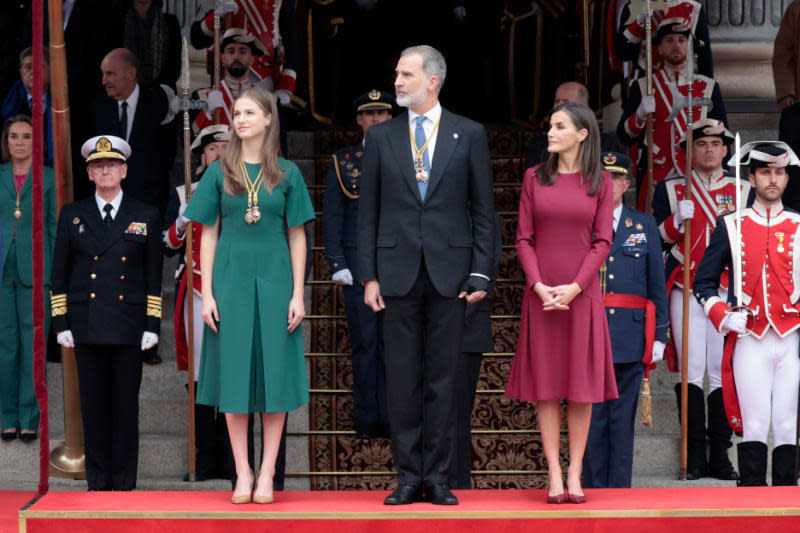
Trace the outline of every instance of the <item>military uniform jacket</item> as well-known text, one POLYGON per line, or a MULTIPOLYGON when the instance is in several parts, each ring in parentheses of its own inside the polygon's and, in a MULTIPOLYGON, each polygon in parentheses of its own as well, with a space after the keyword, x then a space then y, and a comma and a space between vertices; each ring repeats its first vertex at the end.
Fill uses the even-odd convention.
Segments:
MULTIPOLYGON (((656 108, 653 117, 653 155, 654 161, 653 180, 657 183, 667 178, 686 174, 686 151, 678 145, 687 127, 688 116, 686 107, 671 121, 667 120, 673 109, 676 98, 671 89, 676 86, 680 95, 687 96, 689 86, 686 67, 679 73, 665 68, 653 72, 653 83, 656 108)), ((636 111, 646 90, 646 80, 643 76, 631 87, 629 99, 623 104, 623 115, 617 129, 617 135, 624 144, 629 146, 639 142, 642 148, 638 163, 638 176, 645 176, 647 165, 646 136, 644 135, 646 123, 638 118, 636 111)), ((696 74, 692 86, 693 99, 702 98, 711 99, 714 108, 710 109, 696 105, 692 105, 693 121, 695 122, 708 118, 718 119, 727 125, 727 119, 719 87, 713 79, 696 74)))
MULTIPOLYGON (((605 276, 604 293, 628 294, 639 296, 653 302, 656 309, 656 340, 667 343, 668 309, 660 242, 655 219, 651 216, 623 206, 609 255, 601 272, 601 283, 605 276)), ((645 344, 645 309, 636 309, 607 307, 606 312, 611 340, 614 363, 632 363, 642 361, 645 344)))
MULTIPOLYGON (((748 320, 748 325, 756 338, 762 338, 771 326, 779 336, 783 337, 800 328, 800 266, 794 259, 794 251, 800 249, 800 214, 786 210, 779 204, 768 209, 757 203, 742 212, 742 303, 754 312, 756 321, 748 320)), ((709 246, 697 272, 693 288, 695 296, 718 331, 730 305, 735 305, 736 297, 733 290, 728 292, 728 305, 720 299, 716 291, 719 284, 719 279, 726 266, 733 271, 731 253, 735 231, 735 213, 719 218, 709 246)))
POLYGON ((358 215, 359 184, 361 173, 361 162, 364 150, 363 143, 337 151, 332 157, 326 177, 326 189, 323 201, 322 226, 326 257, 332 274, 344 269, 349 269, 354 278, 354 283, 358 281, 357 273, 356 234, 358 215))
POLYGON ((124 194, 118 211, 110 228, 106 228, 97 205, 94 195, 62 208, 57 232, 51 287, 51 301, 54 329, 58 332, 71 329, 76 344, 139 345, 144 331, 159 333, 161 314, 161 284, 162 264, 160 216, 155 208, 124 194))
MULTIPOLYGON (((694 279, 697 268, 710 241, 711 235, 717 224, 717 217, 735 211, 736 187, 734 177, 720 169, 710 177, 707 184, 695 170, 692 174, 692 200, 696 206, 691 225, 692 238, 690 279, 694 279)), ((684 225, 676 225, 675 214, 679 202, 686 198, 685 177, 678 177, 669 179, 656 185, 653 201, 653 214, 658 225, 659 233, 667 250, 665 266, 668 293, 673 286, 682 287, 684 225)), ((740 199, 747 205, 751 190, 749 181, 741 180, 740 199)), ((723 289, 728 289, 728 275, 724 273, 720 283, 723 289)))

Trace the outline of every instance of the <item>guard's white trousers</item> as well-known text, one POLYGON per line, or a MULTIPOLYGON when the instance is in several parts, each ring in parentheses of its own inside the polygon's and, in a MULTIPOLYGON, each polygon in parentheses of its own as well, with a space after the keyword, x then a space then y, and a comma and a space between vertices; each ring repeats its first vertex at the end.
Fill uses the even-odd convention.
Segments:
MULTIPOLYGON (((193 357, 194 361, 194 378, 195 382, 199 381, 200 364, 201 360, 204 326, 204 322, 202 316, 202 296, 195 291, 190 291, 193 295, 193 311, 194 333, 193 343, 194 347, 193 357)), ((188 343, 188 329, 189 327, 187 310, 189 291, 186 291, 184 295, 184 305, 183 309, 184 315, 184 326, 186 334, 186 338, 188 343)))
POLYGON ((762 340, 750 335, 738 339, 733 356, 733 370, 742 418, 743 428, 743 441, 759 441, 767 444, 768 432, 771 424, 773 431, 774 446, 796 443, 797 433, 796 425, 797 419, 798 386, 800 382, 800 359, 798 355, 800 340, 800 334, 797 330, 782 339, 770 326, 762 340))
MULTIPOLYGON (((721 387, 721 365, 724 346, 724 336, 718 333, 700 305, 690 292, 689 315, 689 344, 688 367, 688 383, 703 388, 704 376, 707 370, 709 377, 709 393, 721 387)), ((670 322, 672 338, 676 347, 679 370, 681 367, 682 359, 681 355, 683 334, 683 292, 681 288, 676 287, 671 290, 669 299, 670 309, 670 322)), ((719 295, 725 301, 727 297, 727 290, 719 289, 719 295)))

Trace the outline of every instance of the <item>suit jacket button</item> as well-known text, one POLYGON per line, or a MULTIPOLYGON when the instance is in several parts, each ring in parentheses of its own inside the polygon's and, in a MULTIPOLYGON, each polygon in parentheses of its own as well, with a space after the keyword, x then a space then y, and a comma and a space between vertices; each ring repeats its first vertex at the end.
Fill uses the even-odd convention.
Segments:
POLYGON ((126 276, 125 275, 121 275, 120 278, 120 280, 125 280, 126 278, 126 276))
POLYGON ((609 314, 613 315, 614 313, 615 315, 615 308, 614 310, 613 308, 609 310, 609 314))
POLYGON ((95 273, 92 273, 90 276, 91 279, 96 279, 96 277, 97 277, 95 273))
POLYGON ((124 296, 123 295, 119 295, 118 299, 121 301, 125 300, 124 299, 124 296))
POLYGON ((90 299, 94 299, 96 298, 96 294, 95 293, 91 293, 90 295, 90 299))
POLYGON ((126 257, 122 256, 124 257, 121 257, 121 261, 124 262, 125 262, 127 261, 126 257))
POLYGON ((614 279, 615 276, 613 274, 609 274, 608 278, 610 279, 614 279))
POLYGON ((610 256, 608 260, 611 262, 615 261, 614 260, 614 257, 612 256, 610 256))
POLYGON ((418 233, 416 234, 417 238, 422 238, 422 234, 420 233, 418 233))

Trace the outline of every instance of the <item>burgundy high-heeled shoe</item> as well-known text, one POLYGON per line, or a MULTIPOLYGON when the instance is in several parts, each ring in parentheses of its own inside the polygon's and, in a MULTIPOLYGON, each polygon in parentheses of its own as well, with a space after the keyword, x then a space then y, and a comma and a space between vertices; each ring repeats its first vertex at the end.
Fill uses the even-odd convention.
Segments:
POLYGON ((581 504, 585 503, 587 499, 586 498, 585 494, 580 496, 578 496, 574 494, 569 493, 565 490, 567 496, 566 500, 567 498, 568 503, 575 504, 581 504))
POLYGON ((554 496, 547 495, 546 499, 546 503, 551 504, 564 504, 567 500, 569 496, 566 491, 562 493, 554 496))

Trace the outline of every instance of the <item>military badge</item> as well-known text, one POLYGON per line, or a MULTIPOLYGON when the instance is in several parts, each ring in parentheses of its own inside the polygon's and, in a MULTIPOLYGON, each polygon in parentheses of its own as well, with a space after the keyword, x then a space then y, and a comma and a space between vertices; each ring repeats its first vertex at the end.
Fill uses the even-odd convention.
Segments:
POLYGON ((735 200, 733 195, 721 194, 716 194, 717 214, 722 215, 729 213, 733 211, 735 207, 735 200))
POLYGON ((368 98, 371 100, 375 101, 380 99, 381 95, 380 91, 373 89, 368 94, 368 98))
POLYGON ((101 137, 97 142, 94 149, 98 152, 108 152, 112 149, 112 145, 110 141, 105 137, 101 137))
POLYGON ((625 222, 625 226, 629 228, 630 227, 634 224, 630 218, 626 218, 625 222))
POLYGON ((785 249, 783 245, 784 241, 784 236, 785 236, 784 232, 777 232, 776 231, 775 236, 778 240, 777 252, 782 253, 786 250, 785 249))
POLYGON ((603 163, 607 166, 614 165, 617 161, 617 159, 615 155, 611 153, 607 153, 603 158, 603 163))
POLYGON ((628 247, 637 247, 643 244, 647 243, 646 235, 643 233, 635 233, 629 235, 626 240, 623 246, 628 247))
POLYGON ((77 217, 75 217, 72 222, 73 222, 74 225, 76 225, 80 223, 80 219, 77 217))
POLYGON ((147 236, 147 224, 139 222, 131 222, 127 229, 125 230, 125 234, 131 234, 136 235, 147 236))
POLYGON ((636 227, 637 230, 643 230, 643 227, 641 223, 637 223, 635 227, 636 227))
POLYGON ((80 224, 79 227, 79 231, 78 229, 79 234, 81 234, 85 232, 85 228, 84 224, 80 224))
POLYGON ((357 177, 361 174, 360 173, 358 168, 354 168, 352 171, 352 175, 353 177, 357 177))

